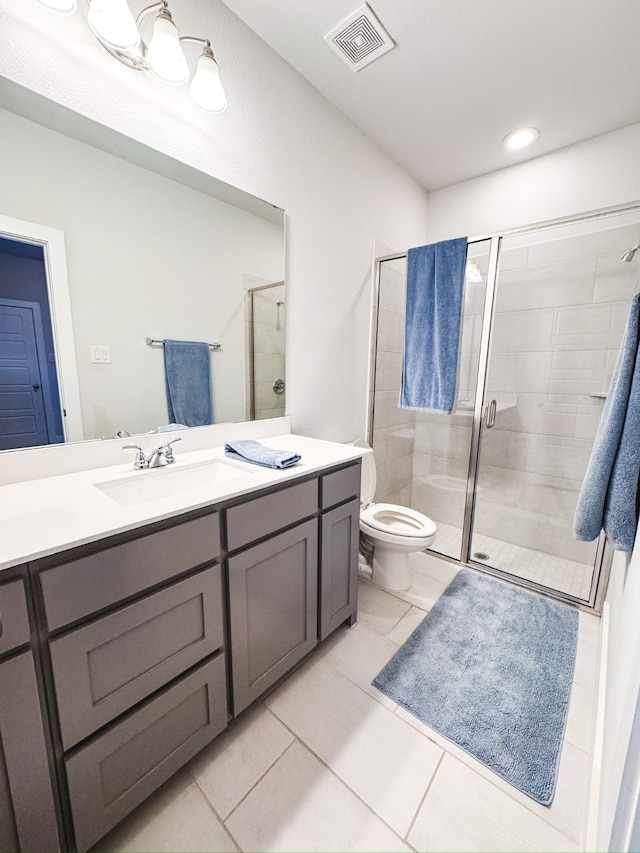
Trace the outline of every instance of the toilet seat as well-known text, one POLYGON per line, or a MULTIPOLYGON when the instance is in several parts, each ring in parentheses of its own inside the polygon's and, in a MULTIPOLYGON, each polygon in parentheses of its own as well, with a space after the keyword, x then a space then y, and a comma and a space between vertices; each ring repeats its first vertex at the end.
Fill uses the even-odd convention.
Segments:
POLYGON ((360 518, 362 523, 373 530, 390 535, 405 537, 421 538, 434 536, 437 529, 436 525, 430 518, 419 512, 410 508, 388 503, 373 504, 361 509, 360 518))

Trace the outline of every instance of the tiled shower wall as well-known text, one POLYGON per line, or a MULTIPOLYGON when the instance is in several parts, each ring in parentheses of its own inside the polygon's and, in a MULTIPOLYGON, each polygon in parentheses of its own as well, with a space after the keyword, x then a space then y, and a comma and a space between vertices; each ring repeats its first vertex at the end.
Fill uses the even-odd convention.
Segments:
MULTIPOLYGON (((638 288, 639 259, 630 264, 619 261, 622 252, 637 242, 638 224, 523 246, 503 241, 488 381, 491 396, 499 402, 495 429, 483 431, 475 522, 475 532, 579 562, 593 563, 595 545, 575 542, 571 531, 575 504, 603 406, 602 395, 610 381, 633 292, 638 288)), ((374 431, 374 448, 380 478, 376 499, 408 504, 438 521, 462 527, 472 418, 466 401, 474 402, 484 285, 467 283, 464 308, 457 409, 452 416, 406 412, 397 408, 401 369, 405 274, 400 268, 381 277, 374 431)), ((476 258, 485 273, 486 256, 476 258)))
POLYGON ((504 410, 499 412, 494 430, 484 430, 480 474, 481 491, 475 518, 476 531, 578 562, 593 563, 595 545, 574 541, 572 531, 576 501, 588 461, 623 334, 632 295, 636 288, 637 266, 620 261, 622 253, 637 242, 638 226, 634 225, 510 249, 506 240, 499 279, 489 378, 490 395, 505 404, 504 410))
POLYGON ((381 269, 376 357, 376 377, 374 393, 374 429, 373 446, 377 472, 376 501, 395 503, 406 506, 412 506, 412 481, 414 440, 416 413, 398 408, 402 363, 402 356, 404 336, 404 315, 406 280, 406 261, 384 262, 381 269))

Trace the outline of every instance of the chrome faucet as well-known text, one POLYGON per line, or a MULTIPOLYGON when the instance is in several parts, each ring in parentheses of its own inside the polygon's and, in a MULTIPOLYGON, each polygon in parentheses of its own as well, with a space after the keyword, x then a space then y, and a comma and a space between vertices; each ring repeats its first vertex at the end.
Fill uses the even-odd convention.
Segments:
POLYGON ((129 449, 135 449, 136 453, 133 464, 134 469, 138 470, 151 468, 173 463, 175 458, 172 446, 176 442, 181 440, 180 436, 156 448, 147 457, 141 447, 137 445, 124 445, 122 450, 129 449))

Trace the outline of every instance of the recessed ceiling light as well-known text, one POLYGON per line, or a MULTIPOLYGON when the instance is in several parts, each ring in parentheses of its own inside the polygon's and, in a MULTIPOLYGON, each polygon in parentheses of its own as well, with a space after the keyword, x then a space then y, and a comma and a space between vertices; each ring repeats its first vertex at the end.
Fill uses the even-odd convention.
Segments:
POLYGON ((516 130, 508 134, 503 140, 503 145, 510 150, 519 150, 533 143, 539 136, 539 130, 533 127, 524 127, 516 130))

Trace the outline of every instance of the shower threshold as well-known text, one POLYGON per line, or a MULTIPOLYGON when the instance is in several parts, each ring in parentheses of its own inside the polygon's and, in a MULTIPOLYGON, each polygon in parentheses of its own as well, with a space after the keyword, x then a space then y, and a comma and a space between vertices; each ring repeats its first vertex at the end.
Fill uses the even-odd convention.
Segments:
MULTIPOLYGON (((487 536, 475 534, 473 538, 474 551, 471 559, 485 564, 489 567, 496 565, 500 567, 500 572, 545 587, 551 591, 560 593, 585 602, 589 600, 594 565, 581 563, 520 546, 487 536)), ((438 531, 434 545, 430 552, 436 555, 450 556, 461 552, 462 530, 454 526, 437 522, 438 531)))

